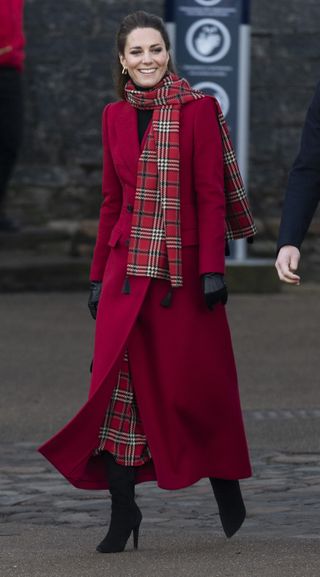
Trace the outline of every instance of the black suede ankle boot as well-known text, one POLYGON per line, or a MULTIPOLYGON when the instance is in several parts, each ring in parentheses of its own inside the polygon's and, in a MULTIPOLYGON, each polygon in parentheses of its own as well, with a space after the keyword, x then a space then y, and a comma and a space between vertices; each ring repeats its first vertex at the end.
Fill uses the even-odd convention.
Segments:
POLYGON ((246 516, 246 511, 241 492, 240 485, 238 480, 227 480, 215 478, 209 478, 210 480, 217 503, 222 526, 227 537, 230 538, 236 533, 241 526, 246 516))
POLYGON ((142 518, 141 512, 135 501, 134 478, 135 480, 135 468, 119 465, 110 453, 105 452, 103 455, 106 465, 108 478, 112 500, 111 511, 111 521, 107 535, 97 547, 97 551, 104 553, 110 553, 121 552, 124 550, 131 533, 133 533, 134 544, 134 548, 138 549, 138 543, 139 529, 142 518))

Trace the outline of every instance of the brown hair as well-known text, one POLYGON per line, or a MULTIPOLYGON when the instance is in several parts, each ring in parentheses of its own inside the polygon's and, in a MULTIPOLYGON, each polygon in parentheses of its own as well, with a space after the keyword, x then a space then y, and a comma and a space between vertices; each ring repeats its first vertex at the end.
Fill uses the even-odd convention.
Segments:
MULTIPOLYGON (((167 51, 170 52, 170 42, 168 33, 163 20, 159 16, 140 10, 126 16, 121 23, 118 30, 116 40, 117 59, 114 79, 117 92, 121 99, 125 99, 125 85, 128 79, 128 74, 122 74, 122 66, 118 56, 119 54, 123 55, 127 38, 132 31, 137 28, 152 28, 160 32, 167 51)), ((169 71, 174 73, 175 69, 172 60, 171 55, 169 55, 168 68, 169 71)))

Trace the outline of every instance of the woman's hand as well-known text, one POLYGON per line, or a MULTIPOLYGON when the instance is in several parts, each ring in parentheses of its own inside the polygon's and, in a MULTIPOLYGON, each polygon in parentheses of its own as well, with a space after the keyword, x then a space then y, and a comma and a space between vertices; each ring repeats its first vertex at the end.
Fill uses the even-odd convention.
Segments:
POLYGON ((224 305, 226 304, 228 297, 227 287, 225 284, 223 275, 219 273, 207 273, 202 276, 203 284, 203 290, 206 304, 209 309, 212 310, 216 304, 220 302, 224 305))
POLYGON ((93 319, 96 319, 99 300, 102 286, 102 281, 91 281, 90 286, 90 292, 89 294, 88 305, 91 315, 93 319))
POLYGON ((300 252, 298 248, 294 246, 288 245, 284 245, 280 250, 275 264, 278 274, 280 280, 289 284, 300 285, 300 276, 294 273, 297 271, 300 258, 300 252))

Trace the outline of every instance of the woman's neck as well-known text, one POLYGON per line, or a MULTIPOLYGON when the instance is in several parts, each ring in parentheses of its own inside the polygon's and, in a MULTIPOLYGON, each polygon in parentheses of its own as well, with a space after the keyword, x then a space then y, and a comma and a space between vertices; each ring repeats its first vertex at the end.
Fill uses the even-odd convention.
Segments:
POLYGON ((153 86, 151 87, 143 87, 138 85, 133 82, 133 84, 136 89, 136 90, 141 91, 148 91, 153 90, 154 87, 153 86))

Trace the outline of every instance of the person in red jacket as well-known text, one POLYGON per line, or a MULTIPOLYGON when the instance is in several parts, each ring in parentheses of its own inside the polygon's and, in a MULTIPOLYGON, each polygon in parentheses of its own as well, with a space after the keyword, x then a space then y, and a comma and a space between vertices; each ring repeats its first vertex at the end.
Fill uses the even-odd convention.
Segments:
POLYGON ((22 73, 25 55, 24 50, 25 41, 23 30, 23 16, 24 0, 1 0, 0 5, 0 232, 12 232, 17 230, 17 225, 6 214, 6 205, 7 187, 15 165, 22 137, 23 112, 22 73))
POLYGON ((103 143, 104 149, 103 196, 97 239, 91 269, 90 312, 97 322, 91 386, 88 402, 65 427, 39 449, 74 486, 89 489, 111 489, 112 511, 109 532, 96 549, 102 553, 122 552, 132 532, 136 548, 142 514, 134 498, 134 484, 156 479, 160 487, 173 490, 189 486, 205 476, 209 478, 217 502, 224 531, 229 538, 239 529, 246 516, 238 480, 251 476, 251 470, 242 418, 232 346, 225 309, 227 294, 224 278, 226 238, 251 237, 255 231, 239 171, 219 104, 215 99, 191 88, 187 81, 176 75, 171 62, 168 35, 162 20, 154 15, 139 11, 126 17, 120 27, 118 37, 119 62, 117 71, 120 100, 107 105, 103 115, 103 143))

